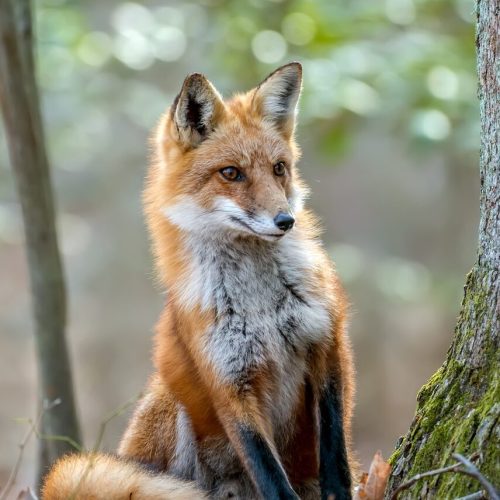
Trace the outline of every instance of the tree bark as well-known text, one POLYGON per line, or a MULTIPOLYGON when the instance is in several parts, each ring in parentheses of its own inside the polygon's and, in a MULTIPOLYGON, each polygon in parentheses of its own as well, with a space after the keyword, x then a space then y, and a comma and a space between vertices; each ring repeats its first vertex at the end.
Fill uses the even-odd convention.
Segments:
MULTIPOLYGON (((479 240, 477 261, 467 278, 461 309, 453 341, 443 365, 418 394, 416 415, 407 434, 400 441, 392 458, 393 470, 386 493, 390 493, 400 484, 415 474, 438 468, 452 462, 451 453, 457 452, 467 456, 477 451, 481 455, 476 463, 482 474, 496 482, 500 476, 498 447, 500 443, 500 431, 498 425, 500 414, 500 352, 499 348, 500 326, 500 152, 499 143, 500 121, 500 93, 498 72, 499 34, 500 26, 499 17, 500 5, 497 0, 477 0, 477 60, 481 125, 480 173, 481 184, 479 240)), ((420 482, 401 494, 399 498, 455 498, 481 490, 481 485, 465 475, 445 474, 420 482)))
MULTIPOLYGON (((33 64, 31 11, 29 0, 0 0, 0 99, 10 156, 22 211, 32 297, 40 391, 40 406, 60 398, 60 403, 43 414, 40 432, 45 435, 65 436, 80 443, 80 435, 73 396, 71 373, 65 338, 66 302, 64 278, 57 240, 49 165, 45 148, 43 130, 33 64)), ((55 459, 73 448, 67 441, 55 439, 42 439, 40 445, 39 479, 55 459)))

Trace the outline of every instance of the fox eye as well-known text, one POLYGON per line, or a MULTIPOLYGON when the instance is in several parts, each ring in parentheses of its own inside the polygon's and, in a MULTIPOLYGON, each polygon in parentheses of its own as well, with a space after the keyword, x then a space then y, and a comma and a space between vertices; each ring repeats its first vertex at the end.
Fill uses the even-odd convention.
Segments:
POLYGON ((284 161, 280 161, 274 165, 274 174, 278 176, 283 176, 286 172, 286 166, 284 161))
POLYGON ((223 168, 219 171, 224 178, 228 180, 233 181, 239 182, 244 180, 244 176, 240 170, 233 166, 229 166, 224 168, 223 168))

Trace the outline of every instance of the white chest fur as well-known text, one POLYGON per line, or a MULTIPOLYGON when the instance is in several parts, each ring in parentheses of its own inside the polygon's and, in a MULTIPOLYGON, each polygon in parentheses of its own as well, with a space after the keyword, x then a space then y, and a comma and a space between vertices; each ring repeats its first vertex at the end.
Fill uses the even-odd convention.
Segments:
MULTIPOLYGON (((280 392, 272 397, 291 402, 303 379, 308 348, 323 339, 330 329, 330 318, 320 290, 313 290, 311 274, 314 263, 305 244, 292 233, 278 242, 269 242, 247 238, 229 241, 213 240, 198 242, 193 238, 190 243, 192 257, 190 278, 182 289, 187 303, 199 303, 204 308, 214 308, 217 320, 206 335, 205 353, 222 381, 237 385, 243 392, 250 384, 253 376, 263 366, 271 367, 280 392)), ((282 404, 276 401, 276 406, 287 412, 282 404)), ((283 421, 284 415, 275 415, 283 421)))

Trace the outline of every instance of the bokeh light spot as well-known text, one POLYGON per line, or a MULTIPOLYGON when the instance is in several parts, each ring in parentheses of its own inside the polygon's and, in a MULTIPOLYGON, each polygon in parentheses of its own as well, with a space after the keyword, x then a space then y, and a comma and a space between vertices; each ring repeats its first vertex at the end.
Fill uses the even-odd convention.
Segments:
POLYGON ((346 79, 342 81, 339 90, 339 96, 341 104, 343 107, 357 114, 364 115, 372 113, 379 107, 380 101, 378 93, 369 85, 359 80, 351 79, 346 79))
POLYGON ((129 31, 126 33, 119 34, 115 39, 113 49, 115 57, 127 66, 136 70, 145 70, 153 64, 155 56, 151 42, 139 32, 129 31))
POLYGON ((442 111, 435 109, 431 109, 427 110, 423 110, 419 111, 414 114, 411 126, 412 130, 415 135, 423 137, 430 140, 437 141, 443 140, 449 136, 451 129, 449 118, 442 111))
POLYGON ((154 49, 156 58, 160 59, 167 62, 178 60, 185 53, 187 42, 186 37, 181 29, 171 26, 163 26, 155 33, 154 40, 154 49))
POLYGON ((455 72, 444 66, 437 66, 432 68, 427 77, 427 86, 432 95, 440 99, 449 100, 456 98, 458 96, 459 88, 459 80, 455 72))
POLYGON ((308 44, 313 39, 316 32, 316 25, 313 19, 304 13, 296 12, 290 14, 285 17, 282 23, 282 31, 284 36, 289 43, 300 46, 308 44))
POLYGON ((251 44, 252 50, 256 58, 262 62, 269 64, 276 63, 283 59, 287 52, 287 43, 281 34, 275 31, 267 30, 258 32, 253 38, 251 44))
POLYGON ((143 5, 132 2, 126 2, 120 5, 113 11, 111 22, 116 31, 120 33, 127 33, 130 31, 137 31, 143 33, 151 32, 155 26, 155 20, 150 10, 143 5))

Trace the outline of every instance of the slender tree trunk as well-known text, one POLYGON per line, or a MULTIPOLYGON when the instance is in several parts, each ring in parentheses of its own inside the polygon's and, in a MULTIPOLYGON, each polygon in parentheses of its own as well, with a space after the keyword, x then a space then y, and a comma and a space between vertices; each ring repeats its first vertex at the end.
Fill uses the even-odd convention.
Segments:
MULTIPOLYGON (((479 244, 477 261, 467 278, 464 296, 453 341, 443 365, 417 395, 418 404, 415 418, 407 434, 400 442, 392 459, 394 469, 386 492, 391 492, 400 484, 415 474, 434 469, 453 462, 451 455, 455 451, 467 456, 479 451, 480 457, 476 463, 481 472, 495 482, 500 478, 500 461, 499 457, 500 431, 498 424, 500 413, 500 301, 500 150, 499 143, 500 121, 499 57, 500 4, 497 0, 477 0, 477 53, 481 126, 480 174, 481 182, 479 244)), ((481 485, 465 475, 445 474, 417 483, 399 498, 455 498, 481 490, 481 485)))
MULTIPOLYGON (((68 437, 75 441, 81 441, 73 397, 71 374, 65 338, 66 307, 64 277, 57 242, 50 174, 45 146, 33 64, 31 12, 29 0, 0 0, 0 99, 11 160, 23 216, 26 247, 30 275, 40 389, 40 405, 59 399, 60 403, 44 413, 41 426, 42 434, 68 437)), ((67 441, 52 439, 41 439, 40 450, 39 479, 51 462, 72 448, 67 441)))

